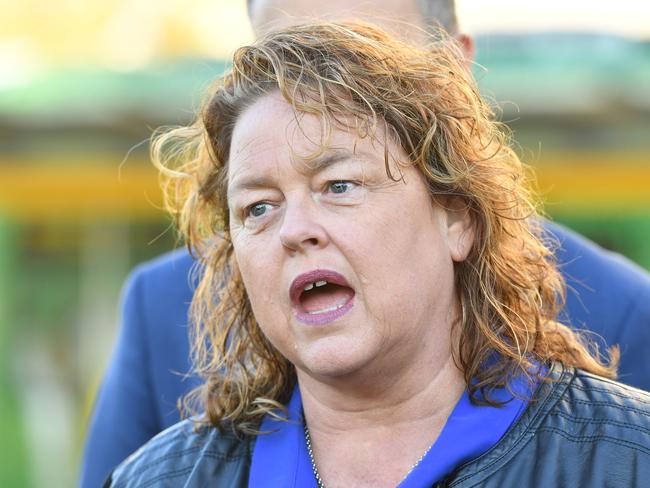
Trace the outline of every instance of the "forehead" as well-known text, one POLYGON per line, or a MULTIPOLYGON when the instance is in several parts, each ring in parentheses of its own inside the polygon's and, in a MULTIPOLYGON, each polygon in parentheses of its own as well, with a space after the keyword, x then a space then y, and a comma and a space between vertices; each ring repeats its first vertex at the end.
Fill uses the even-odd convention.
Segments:
POLYGON ((261 97, 243 111, 236 121, 232 135, 230 151, 230 163, 261 156, 268 157, 284 156, 288 153, 295 159, 309 160, 325 149, 343 147, 352 151, 357 146, 373 145, 372 137, 360 138, 355 130, 356 120, 355 116, 345 117, 337 117, 337 120, 347 127, 342 127, 338 124, 328 127, 320 116, 315 114, 298 112, 276 91, 261 97))
MULTIPOLYGON (((332 163, 350 159, 354 156, 364 160, 376 160, 383 161, 387 150, 391 159, 401 150, 393 143, 384 144, 380 126, 377 136, 360 137, 354 128, 356 117, 343 118, 342 123, 350 128, 335 124, 326 132, 322 118, 316 114, 297 113, 291 105, 283 99, 279 93, 275 92, 261 97, 244 111, 237 120, 232 135, 228 165, 228 185, 242 177, 270 170, 277 171, 280 165, 291 163, 292 167, 300 172, 312 173, 323 169, 332 163)), ((380 164, 376 166, 383 171, 385 166, 380 164)))

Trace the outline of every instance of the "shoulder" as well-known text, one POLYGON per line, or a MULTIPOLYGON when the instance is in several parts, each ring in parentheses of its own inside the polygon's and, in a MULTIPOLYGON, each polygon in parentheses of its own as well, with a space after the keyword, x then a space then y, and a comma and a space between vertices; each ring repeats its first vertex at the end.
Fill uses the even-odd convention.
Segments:
POLYGON ((131 275, 131 281, 140 282, 146 281, 150 285, 168 286, 172 284, 188 287, 191 274, 195 262, 186 249, 180 248, 157 257, 149 261, 139 264, 133 271, 131 275))
POLYGON ((559 246, 555 252, 559 268, 567 282, 566 306, 560 317, 562 321, 579 329, 588 330, 590 340, 594 340, 601 347, 617 344, 621 349, 620 378, 626 383, 645 389, 650 389, 650 381, 646 372, 650 366, 650 357, 645 348, 650 336, 650 274, 621 255, 606 250, 564 227, 544 220, 545 231, 559 246))
POLYGON ((568 389, 569 397, 573 399, 574 397, 581 402, 593 402, 614 401, 613 409, 627 409, 633 406, 642 410, 646 415, 650 414, 650 392, 639 389, 626 385, 614 380, 607 379, 579 369, 574 369, 573 378, 568 389))
POLYGON ((604 442, 643 453, 650 457, 650 393, 579 370, 573 370, 571 378, 562 394, 549 412, 545 421, 540 426, 537 432, 544 431, 553 432, 573 442, 588 443, 604 442))
POLYGON ((115 488, 157 486, 203 486, 202 482, 210 480, 218 486, 219 481, 228 482, 228 486, 239 486, 242 480, 247 480, 252 450, 253 437, 238 437, 234 432, 226 430, 222 432, 211 426, 196 426, 192 419, 187 419, 174 425, 156 436, 128 458, 114 470, 107 485, 115 488))
POLYGON ((544 229, 549 236, 557 241, 558 247, 555 254, 560 264, 562 271, 569 275, 569 281, 576 280, 586 280, 591 283, 595 282, 604 287, 624 286, 623 292, 632 291, 637 291, 641 288, 650 288, 650 277, 646 271, 619 254, 605 249, 564 226, 544 220, 544 229), (613 283, 608 286, 605 280, 615 279, 613 283))
POLYGON ((144 328, 146 324, 150 323, 158 329, 162 323, 177 326, 186 324, 188 307, 193 295, 193 273, 194 261, 187 251, 183 249, 178 249, 141 264, 134 269, 128 279, 123 292, 123 303, 124 321, 137 323, 139 327, 144 328))
POLYGON ((548 381, 541 382, 533 399, 519 419, 493 448, 478 459, 459 468, 449 481, 449 486, 459 487, 536 486, 600 486, 617 487, 642 486, 650 476, 650 394, 558 363, 551 367, 548 381))

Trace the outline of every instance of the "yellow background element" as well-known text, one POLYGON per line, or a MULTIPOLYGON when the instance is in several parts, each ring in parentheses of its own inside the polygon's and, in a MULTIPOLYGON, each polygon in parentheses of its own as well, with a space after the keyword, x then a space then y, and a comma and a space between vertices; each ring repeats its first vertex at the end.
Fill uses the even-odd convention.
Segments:
MULTIPOLYGON (((110 218, 139 219, 159 219, 164 216, 161 194, 156 171, 144 161, 131 160, 121 168, 107 156, 103 159, 95 155, 75 160, 49 160, 39 157, 38 163, 28 160, 12 161, 5 158, 0 169, 0 207, 6 217, 25 221, 110 218)), ((600 154, 558 152, 544 157, 543 163, 539 164, 536 171, 539 190, 550 212, 564 208, 571 208, 572 212, 581 212, 613 214, 622 212, 633 213, 650 209, 650 168, 646 154, 600 154)))

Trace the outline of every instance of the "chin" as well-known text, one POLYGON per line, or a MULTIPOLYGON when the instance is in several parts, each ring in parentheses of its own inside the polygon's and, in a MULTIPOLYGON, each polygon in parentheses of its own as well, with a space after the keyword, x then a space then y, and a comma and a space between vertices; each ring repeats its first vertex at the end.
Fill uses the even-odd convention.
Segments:
POLYGON ((368 355, 357 347, 351 346, 350 341, 346 340, 344 345, 341 341, 321 339, 319 344, 314 344, 310 347, 303 348, 304 353, 300 355, 299 363, 296 363, 297 368, 312 376, 321 378, 340 379, 352 377, 362 372, 369 361, 368 355))

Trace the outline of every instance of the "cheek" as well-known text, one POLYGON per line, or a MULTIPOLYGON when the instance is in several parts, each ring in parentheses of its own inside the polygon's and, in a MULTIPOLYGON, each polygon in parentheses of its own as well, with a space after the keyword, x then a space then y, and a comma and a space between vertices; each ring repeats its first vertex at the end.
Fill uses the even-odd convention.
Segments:
POLYGON ((281 314, 281 295, 283 289, 281 279, 281 259, 271 244, 258 236, 248 237, 241 233, 237 238, 233 237, 233 245, 237 264, 255 317, 264 331, 264 324, 278 322, 278 314, 281 314))
POLYGON ((291 334, 287 330, 289 318, 281 303, 282 294, 281 277, 281 270, 278 264, 281 260, 276 256, 272 256, 269 246, 259 245, 254 242, 247 241, 247 244, 243 246, 235 245, 235 256, 254 316, 262 333, 283 356, 289 357, 294 347, 291 334))
POLYGON ((255 242, 241 235, 233 239, 233 246, 236 260, 243 282, 252 305, 254 306, 259 303, 264 291, 268 291, 269 287, 263 285, 262 281, 269 278, 269 273, 264 272, 265 267, 268 271, 269 266, 272 261, 265 256, 263 252, 255 242))
POLYGON ((355 222, 346 233, 349 245, 348 250, 357 272, 374 292, 367 298, 372 302, 390 299, 394 303, 410 304, 426 299, 440 286, 448 286, 453 279, 453 265, 440 220, 427 202, 418 200, 402 205, 398 204, 390 207, 380 215, 374 214, 355 222))
POLYGON ((425 205, 417 207, 397 204, 383 208, 382 212, 376 209, 356 219, 346 222, 345 231, 339 233, 344 235, 351 248, 356 250, 356 254, 374 259, 376 267, 381 267, 382 263, 407 264, 414 257, 413 253, 418 253, 428 247, 435 250, 441 237, 437 223, 425 205))

